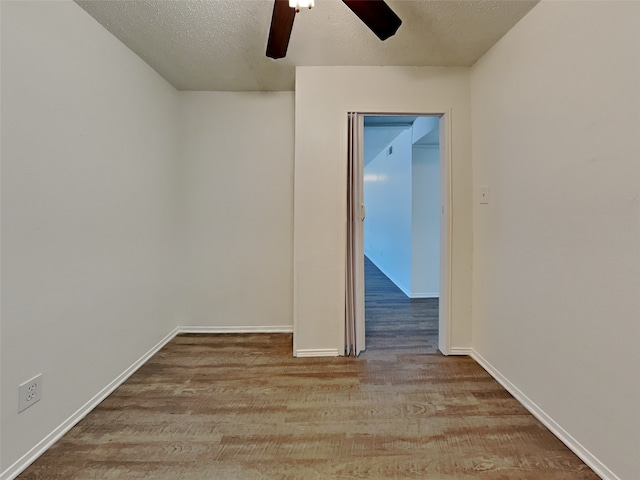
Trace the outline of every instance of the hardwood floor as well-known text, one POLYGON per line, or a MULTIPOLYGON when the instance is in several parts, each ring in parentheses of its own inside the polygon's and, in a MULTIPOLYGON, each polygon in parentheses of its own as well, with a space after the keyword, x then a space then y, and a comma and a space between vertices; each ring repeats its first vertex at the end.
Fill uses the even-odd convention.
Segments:
POLYGON ((367 351, 378 350, 393 350, 399 352, 429 353, 434 354, 438 352, 438 298, 422 299, 410 299, 373 264, 369 259, 365 256, 365 307, 367 351))
MULTIPOLYGON (((397 298, 392 304, 367 310, 373 317, 368 321, 369 349, 358 358, 293 358, 291 334, 179 335, 22 474, 19 480, 63 480, 152 479, 158 480, 277 479, 379 479, 594 480, 599 478, 469 357, 444 357, 436 353, 437 302, 404 302, 397 298), (430 316, 411 315, 418 303, 430 316), (410 314, 397 314, 401 308, 410 314), (408 330, 397 328, 403 322, 408 330)), ((379 282, 367 289, 367 301, 389 295, 379 282)))

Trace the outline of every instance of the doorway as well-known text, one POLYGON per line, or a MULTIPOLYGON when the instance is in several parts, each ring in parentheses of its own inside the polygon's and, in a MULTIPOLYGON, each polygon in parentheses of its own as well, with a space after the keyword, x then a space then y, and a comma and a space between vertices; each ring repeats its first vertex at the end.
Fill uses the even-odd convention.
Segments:
POLYGON ((347 283, 347 311, 345 331, 352 334, 345 337, 347 354, 357 355, 366 348, 367 341, 384 340, 388 348, 390 338, 395 335, 397 344, 425 353, 449 353, 448 305, 449 259, 449 199, 448 119, 446 114, 376 113, 350 113, 349 151, 350 155, 349 196, 354 197, 350 204, 356 213, 349 217, 347 258, 347 272, 353 272, 347 283), (362 216, 357 214, 361 203, 362 216), (349 305, 357 307, 349 312, 349 305))

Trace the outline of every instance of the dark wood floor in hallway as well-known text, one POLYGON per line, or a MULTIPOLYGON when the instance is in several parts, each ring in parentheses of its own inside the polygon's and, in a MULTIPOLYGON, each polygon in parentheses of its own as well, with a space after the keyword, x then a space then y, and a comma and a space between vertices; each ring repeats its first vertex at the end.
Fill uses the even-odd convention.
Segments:
POLYGON ((551 480, 597 480, 597 476, 469 357, 444 357, 437 353, 437 300, 410 301, 385 287, 385 279, 374 275, 367 288, 369 349, 358 358, 293 358, 291 334, 179 335, 165 347, 21 475, 19 480, 101 480, 114 479, 195 480, 310 479, 551 480))
POLYGON ((437 298, 428 298, 412 299, 408 297, 365 256, 365 308, 367 348, 368 352, 380 350, 435 354, 438 350, 438 310, 439 304, 437 298))

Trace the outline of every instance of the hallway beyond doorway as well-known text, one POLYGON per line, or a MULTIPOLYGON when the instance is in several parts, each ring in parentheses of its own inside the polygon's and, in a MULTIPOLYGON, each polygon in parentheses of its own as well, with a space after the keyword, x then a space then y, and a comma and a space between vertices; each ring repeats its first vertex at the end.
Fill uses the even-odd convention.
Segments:
POLYGON ((385 349, 392 349, 400 353, 423 354, 438 354, 438 320, 439 298, 428 298, 412 299, 408 297, 392 282, 365 256, 365 307, 367 352, 385 349))

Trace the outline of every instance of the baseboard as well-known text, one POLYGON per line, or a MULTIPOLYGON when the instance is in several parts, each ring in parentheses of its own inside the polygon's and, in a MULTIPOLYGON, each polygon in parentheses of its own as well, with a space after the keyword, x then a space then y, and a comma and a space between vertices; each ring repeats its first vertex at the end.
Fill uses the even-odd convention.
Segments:
POLYGON ((473 351, 471 347, 451 347, 450 350, 449 355, 459 355, 463 356, 468 355, 472 355, 473 351))
POLYGON ((130 377, 137 370, 165 345, 175 337, 179 329, 176 328, 166 336, 117 377, 74 413, 59 426, 8 468, 0 474, 0 480, 13 480, 38 458, 49 448, 88 414, 101 402, 130 377))
POLYGON ((608 467, 582 445, 558 423, 520 390, 474 349, 471 349, 470 356, 481 366, 534 416, 542 423, 561 441, 599 476, 604 480, 621 480, 618 476, 611 471, 608 467))
POLYGON ((295 357, 336 357, 340 355, 338 349, 299 349, 295 351, 295 357))
MULTIPOLYGON (((4 471, 0 473, 0 480, 13 480, 89 413, 101 402, 123 383, 156 353, 179 333, 293 333, 293 325, 277 325, 275 326, 242 326, 238 327, 232 326, 221 327, 199 326, 187 326, 177 327, 93 397, 53 431, 4 471)), ((337 350, 308 350, 297 356, 338 356, 337 350)))
POLYGON ((428 298, 439 298, 439 293, 437 292, 429 292, 423 293, 419 292, 417 293, 413 293, 409 295, 411 299, 428 298))
POLYGON ((178 327, 178 333, 204 333, 209 334, 232 333, 293 333, 293 325, 277 325, 275 326, 184 326, 178 327))

